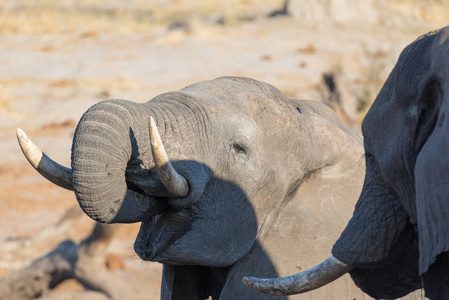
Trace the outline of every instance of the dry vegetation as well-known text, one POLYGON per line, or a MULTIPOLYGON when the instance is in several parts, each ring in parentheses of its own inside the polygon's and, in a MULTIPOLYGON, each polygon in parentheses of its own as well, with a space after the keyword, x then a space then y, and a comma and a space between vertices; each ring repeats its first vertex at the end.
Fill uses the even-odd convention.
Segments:
POLYGON ((176 26, 180 24, 187 23, 194 19, 208 22, 222 20, 231 14, 230 19, 237 18, 250 18, 269 10, 279 5, 280 1, 272 0, 257 1, 253 0, 233 1, 187 1, 183 0, 135 1, 110 1, 106 4, 102 1, 95 0, 73 1, 66 1, 46 0, 34 1, 18 0, 4 4, 0 18, 0 33, 31 34, 66 34, 76 32, 93 35, 103 33, 145 33, 161 26, 165 27, 176 26))
MULTIPOLYGON (((48 242, 38 242, 76 202, 73 193, 53 187, 32 170, 20 153, 15 137, 15 127, 22 127, 51 157, 69 166, 71 139, 77 121, 88 107, 102 99, 121 98, 144 102, 163 92, 181 88, 188 84, 225 75, 248 76, 271 83, 292 98, 306 98, 322 101, 333 107, 347 124, 356 130, 404 46, 423 33, 444 26, 449 17, 449 0, 387 0, 374 2, 373 8, 383 17, 378 23, 357 24, 334 22, 332 18, 305 22, 282 14, 284 0, 158 0, 154 1, 46 0, 0 1, 0 142, 2 149, 0 164, 0 249, 0 277, 24 268, 69 237, 77 245, 90 233, 93 223, 85 217, 61 231, 48 242), (278 17, 268 17, 278 11, 278 17)), ((144 264, 133 254, 132 245, 138 226, 130 225, 120 229, 105 253, 108 263, 118 266, 114 273, 118 280, 129 280, 138 287, 128 299, 157 299, 161 268, 156 264, 144 264)), ((44 295, 48 299, 76 299, 100 297, 98 293, 87 293, 73 280, 60 285, 55 292, 44 295)))

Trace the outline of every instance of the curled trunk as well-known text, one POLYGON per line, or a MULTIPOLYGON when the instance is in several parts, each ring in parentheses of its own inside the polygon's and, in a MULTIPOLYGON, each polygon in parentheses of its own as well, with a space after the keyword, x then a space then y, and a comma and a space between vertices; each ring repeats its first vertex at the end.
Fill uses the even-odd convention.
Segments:
MULTIPOLYGON (((176 202, 171 204, 178 207, 185 207, 197 198, 205 186, 197 186, 189 196, 190 186, 186 179, 175 170, 166 153, 155 122, 146 131, 141 128, 148 123, 148 115, 163 115, 166 108, 157 105, 149 106, 122 100, 110 100, 96 104, 85 113, 78 124, 72 144, 72 168, 67 168, 50 159, 36 146, 31 141, 21 129, 17 129, 17 138, 24 154, 32 166, 43 176, 57 185, 74 191, 80 206, 86 214, 96 221, 104 223, 127 223, 144 221, 166 210, 168 206, 168 198, 176 202)), ((190 163, 190 167, 184 169, 184 173, 198 177, 199 169, 190 163)))
POLYGON ((111 223, 124 223, 139 222, 163 211, 167 208, 167 203, 128 188, 125 176, 128 163, 138 150, 133 148, 134 133, 133 129, 133 115, 128 108, 128 101, 112 100, 100 103, 94 106, 85 113, 79 123, 73 140, 72 149, 73 186, 78 202, 85 213, 98 222, 111 223))

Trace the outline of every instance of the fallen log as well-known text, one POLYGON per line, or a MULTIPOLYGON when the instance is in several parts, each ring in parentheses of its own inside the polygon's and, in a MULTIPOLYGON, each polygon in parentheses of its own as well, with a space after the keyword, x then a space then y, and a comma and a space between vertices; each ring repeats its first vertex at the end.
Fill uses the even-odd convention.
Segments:
POLYGON ((77 245, 71 240, 66 240, 61 243, 52 251, 42 257, 37 259, 28 268, 13 272, 0 279, 0 300, 23 300, 34 299, 48 293, 59 284, 65 280, 70 279, 74 279, 81 283, 85 288, 103 293, 110 299, 124 299, 129 289, 125 283, 115 280, 112 274, 107 271, 104 261, 106 249, 113 237, 119 226, 120 225, 108 225, 96 223, 91 234, 85 239, 77 245))
POLYGON ((58 221, 56 225, 45 229, 35 234, 28 238, 18 238, 10 239, 0 244, 0 268, 12 270, 17 270, 25 267, 42 255, 55 247, 64 240, 67 234, 80 219, 85 216, 85 215, 77 204, 67 211, 62 218, 58 221))

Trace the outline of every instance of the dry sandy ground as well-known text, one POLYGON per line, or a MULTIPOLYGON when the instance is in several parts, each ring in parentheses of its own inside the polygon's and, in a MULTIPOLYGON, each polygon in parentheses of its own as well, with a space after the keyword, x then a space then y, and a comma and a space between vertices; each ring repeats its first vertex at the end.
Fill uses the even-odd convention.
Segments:
MULTIPOLYGON (((268 18, 268 14, 282 7, 282 1, 213 1, 199 9, 191 5, 198 1, 156 1, 150 8, 140 1, 109 1, 109 6, 102 6, 100 1, 67 1, 57 6, 54 1, 43 1, 37 6, 26 6, 27 1, 4 2, 0 16, 0 247, 0 277, 25 266, 54 247, 61 239, 31 247, 25 242, 57 223, 63 214, 76 203, 73 193, 51 185, 31 168, 20 152, 15 135, 16 127, 22 128, 42 150, 61 164, 69 166, 71 141, 76 124, 84 111, 96 102, 113 97, 143 102, 163 92, 179 89, 191 83, 227 75, 252 77, 274 85, 291 97, 323 100, 322 83, 323 74, 330 72, 338 77, 345 103, 343 109, 352 118, 350 124, 357 130, 365 109, 354 109, 359 101, 371 102, 390 71, 403 47, 414 40, 418 35, 445 25, 437 18, 418 16, 412 13, 420 10, 408 10, 407 22, 391 22, 387 25, 367 24, 362 26, 329 22, 305 22, 287 17, 268 18), (8 252, 5 246, 23 241, 20 248, 8 252)), ((136 287, 130 299, 158 299, 161 268, 157 263, 142 263, 132 250, 133 241, 137 233, 138 225, 124 225, 108 250, 121 264, 113 271, 117 278, 130 280, 136 287)), ((93 224, 87 217, 83 218, 64 234, 77 242, 87 235, 93 224)), ((67 292, 82 294, 82 288, 74 282, 67 282, 55 292, 60 300, 67 296, 67 292)))

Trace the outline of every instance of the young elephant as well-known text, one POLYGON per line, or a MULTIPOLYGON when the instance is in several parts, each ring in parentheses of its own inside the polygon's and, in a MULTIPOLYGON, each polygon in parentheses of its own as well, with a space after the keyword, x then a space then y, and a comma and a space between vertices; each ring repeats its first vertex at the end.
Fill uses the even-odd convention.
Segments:
MULTIPOLYGON (((143 222, 135 244, 135 251, 144 260, 164 263, 161 299, 204 299, 211 295, 213 299, 272 299, 245 286, 242 282, 243 275, 264 276, 284 275, 310 266, 325 257, 349 218, 361 189, 365 165, 361 137, 348 130, 328 107, 317 102, 290 100, 271 85, 245 78, 225 77, 195 84, 178 91, 163 94, 146 103, 112 100, 96 104, 85 113, 78 124, 73 141, 71 169, 58 165, 45 156, 39 161, 37 155, 26 150, 33 146, 20 131, 19 139, 28 158, 41 174, 60 186, 74 190, 78 202, 87 215, 99 222, 110 223, 143 222)), ((362 299, 361 293, 345 278, 328 289, 319 291, 315 296, 321 298, 362 299)))
POLYGON ((420 287, 422 282, 427 297, 431 299, 447 299, 449 234, 449 120, 445 116, 449 111, 449 26, 420 37, 403 51, 398 61, 363 122, 364 141, 366 154, 366 174, 364 186, 353 216, 333 248, 333 256, 326 262, 312 271, 316 275, 323 266, 327 268, 325 276, 317 276, 311 281, 303 281, 308 272, 283 279, 258 281, 250 278, 244 279, 249 285, 269 293, 285 295, 319 287, 351 270, 351 275, 358 286, 367 293, 376 298, 393 298, 402 296, 420 287))

